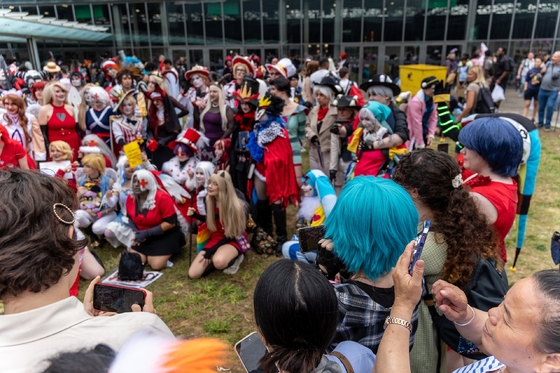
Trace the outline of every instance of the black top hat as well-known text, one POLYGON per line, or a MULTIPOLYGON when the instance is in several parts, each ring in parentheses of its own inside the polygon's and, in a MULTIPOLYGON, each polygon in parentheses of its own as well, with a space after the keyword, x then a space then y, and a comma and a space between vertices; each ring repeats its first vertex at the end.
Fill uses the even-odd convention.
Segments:
POLYGON ((251 76, 252 75, 246 74, 243 79, 239 89, 234 92, 234 97, 240 102, 249 103, 258 108, 259 102, 259 91, 260 85, 258 81, 251 76))
POLYGON ((369 80, 361 84, 359 88, 366 92, 371 86, 384 86, 390 88, 392 91, 394 96, 397 96, 401 91, 399 87, 395 84, 394 84, 389 76, 384 74, 376 74, 369 80))
POLYGON ((338 95, 336 99, 333 102, 333 106, 335 106, 338 108, 354 108, 359 109, 362 107, 358 105, 358 96, 350 96, 338 95))
POLYGON ((325 86, 329 88, 334 92, 332 93, 339 94, 343 92, 342 86, 341 88, 340 84, 340 81, 338 77, 328 74, 322 78, 321 82, 317 83, 318 82, 314 82, 315 87, 316 86, 325 86))

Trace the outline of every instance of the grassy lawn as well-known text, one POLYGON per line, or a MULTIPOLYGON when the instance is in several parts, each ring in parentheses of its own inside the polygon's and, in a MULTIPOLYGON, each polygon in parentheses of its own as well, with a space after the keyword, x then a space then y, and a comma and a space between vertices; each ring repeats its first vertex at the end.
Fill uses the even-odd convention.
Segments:
MULTIPOLYGON (((255 330, 252 307, 253 290, 260 275, 267 266, 277 259, 273 256, 265 258, 249 251, 237 275, 226 275, 219 271, 215 271, 203 279, 195 280, 188 280, 189 257, 188 246, 183 253, 173 258, 174 266, 165 270, 163 276, 147 288, 154 293, 155 304, 158 314, 177 336, 183 338, 191 338, 205 336, 213 336, 221 339, 232 345, 232 352, 225 367, 229 368, 234 372, 243 372, 242 368, 233 352, 233 344, 249 333, 255 330)), ((537 183, 529 215, 525 244, 518 260, 516 273, 508 270, 510 284, 539 270, 554 267, 549 250, 551 233, 560 227, 560 184, 557 179, 560 156, 560 131, 556 132, 541 132, 542 154, 537 183)), ((106 245, 103 249, 97 250, 110 274, 117 266, 119 257, 123 249, 114 249, 106 245)), ((507 241, 509 263, 506 268, 511 266, 515 253, 516 230, 511 231, 507 241)), ((288 215, 288 224, 290 236, 295 230, 295 220, 296 208, 290 207, 288 215)), ((89 282, 81 280, 80 285, 80 296, 82 296, 89 282)), ((193 241, 192 256, 196 256, 196 249, 193 241)), ((450 153, 455 148, 450 145, 450 153)))

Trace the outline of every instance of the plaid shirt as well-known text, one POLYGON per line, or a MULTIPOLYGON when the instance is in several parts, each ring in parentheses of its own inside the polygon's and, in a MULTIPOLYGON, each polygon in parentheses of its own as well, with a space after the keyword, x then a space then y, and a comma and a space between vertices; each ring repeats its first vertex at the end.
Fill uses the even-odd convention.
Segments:
MULTIPOLYGON (((391 308, 386 308, 372 300, 365 292, 356 285, 349 283, 343 284, 335 285, 335 289, 339 303, 339 322, 333 342, 332 347, 343 341, 355 341, 371 349, 376 355, 384 330, 383 326, 386 319, 390 314, 391 308)), ((409 343, 410 348, 412 348, 415 333, 417 328, 418 314, 418 307, 414 311, 412 320, 413 330, 410 336, 409 343)))

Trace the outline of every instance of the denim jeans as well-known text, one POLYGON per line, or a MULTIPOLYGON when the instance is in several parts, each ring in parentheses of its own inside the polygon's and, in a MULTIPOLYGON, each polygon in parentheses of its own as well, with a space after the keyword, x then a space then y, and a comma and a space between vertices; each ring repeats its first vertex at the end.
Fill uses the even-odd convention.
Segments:
POLYGON ((556 100, 558 95, 558 91, 553 91, 545 90, 541 88, 538 95, 539 106, 538 113, 539 127, 545 126, 545 128, 550 128, 556 100), (546 111, 546 121, 545 118, 545 109, 546 111))
POLYGON ((524 86, 526 79, 526 74, 525 74, 520 77, 520 84, 519 93, 522 94, 524 93, 524 86))

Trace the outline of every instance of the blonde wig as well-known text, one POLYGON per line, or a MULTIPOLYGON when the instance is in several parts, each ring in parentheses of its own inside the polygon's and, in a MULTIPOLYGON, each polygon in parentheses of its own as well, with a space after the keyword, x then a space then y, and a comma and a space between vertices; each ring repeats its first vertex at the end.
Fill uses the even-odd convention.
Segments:
POLYGON ((217 204, 219 214, 219 218, 224 230, 225 236, 229 238, 235 238, 240 236, 245 230, 246 225, 245 206, 239 199, 236 194, 235 189, 232 183, 230 174, 225 171, 218 171, 218 173, 212 175, 207 184, 213 183, 217 185, 218 193, 218 197, 213 197, 208 194, 206 198, 207 210, 207 225, 209 230, 213 232, 217 230, 215 220, 215 216, 214 212, 217 204))
POLYGON ((44 105, 47 105, 52 103, 54 98, 54 91, 55 87, 57 87, 64 91, 66 94, 66 96, 64 100, 64 104, 69 104, 68 99, 68 90, 65 85, 57 81, 50 83, 46 85, 45 89, 43 91, 43 101, 44 105))
POLYGON ((82 160, 82 164, 90 167, 96 170, 101 174, 105 174, 106 169, 106 165, 104 157, 100 154, 92 153, 93 154, 88 154, 83 157, 82 160))
POLYGON ((166 82, 165 78, 158 73, 151 73, 153 74, 149 74, 149 79, 153 79, 156 83, 159 88, 166 92, 167 95, 170 95, 170 92, 166 82))
POLYGON ((59 140, 50 143, 48 151, 49 151, 49 155, 52 159, 51 153, 51 149, 55 149, 60 152, 64 154, 66 160, 70 160, 70 162, 73 158, 73 152, 70 146, 67 142, 59 140))
POLYGON ((91 83, 89 83, 85 85, 80 94, 81 98, 81 102, 79 106, 78 119, 79 126, 81 130, 85 132, 86 130, 86 121, 85 123, 86 114, 90 107, 89 108, 89 103, 86 102, 85 96, 88 92, 90 88, 95 87, 95 85, 91 83))
MULTIPOLYGON (((222 129, 224 132, 227 130, 228 122, 226 111, 227 110, 225 100, 225 96, 224 91, 221 85, 216 82, 214 82, 209 85, 209 93, 213 88, 218 90, 219 93, 218 98, 218 106, 222 120, 222 129)), ((211 99, 209 98, 206 106, 200 116, 200 127, 202 132, 205 133, 204 123, 203 119, 206 114, 210 109, 212 105, 211 99)))

